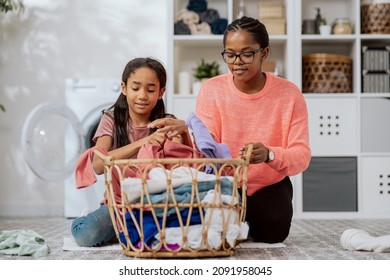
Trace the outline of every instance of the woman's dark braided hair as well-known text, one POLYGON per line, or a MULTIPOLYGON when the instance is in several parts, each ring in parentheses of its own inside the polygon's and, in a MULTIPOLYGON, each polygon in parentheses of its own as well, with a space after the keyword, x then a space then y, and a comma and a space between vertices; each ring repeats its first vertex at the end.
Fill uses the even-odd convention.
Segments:
POLYGON ((269 36, 267 31, 265 25, 258 20, 250 17, 244 16, 235 20, 229 24, 224 33, 223 40, 223 46, 226 47, 226 37, 229 32, 235 32, 239 30, 244 30, 250 33, 253 39, 253 41, 259 44, 261 48, 265 48, 269 46, 269 36))
MULTIPOLYGON (((117 148, 125 146, 131 143, 129 138, 128 140, 128 135, 127 131, 128 121, 130 117, 129 112, 126 96, 121 93, 115 103, 109 108, 107 110, 114 110, 114 121, 116 129, 117 148)), ((122 81, 126 84, 129 77, 133 73, 138 69, 144 67, 148 68, 155 72, 158 79, 160 83, 160 89, 166 87, 167 77, 166 71, 164 67, 158 60, 151 58, 136 58, 128 62, 123 72, 122 77, 122 81)), ((173 117, 173 115, 167 114, 165 110, 165 106, 163 100, 159 99, 156 104, 151 113, 150 118, 150 122, 160 118, 168 117, 173 117)), ((149 129, 149 135, 156 131, 156 127, 155 129, 149 129)))

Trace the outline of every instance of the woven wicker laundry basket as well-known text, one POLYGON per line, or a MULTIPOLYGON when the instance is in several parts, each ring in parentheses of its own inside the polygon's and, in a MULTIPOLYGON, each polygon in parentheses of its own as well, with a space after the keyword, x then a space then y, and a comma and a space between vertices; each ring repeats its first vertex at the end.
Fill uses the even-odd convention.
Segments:
POLYGON ((232 256, 241 240, 239 232, 245 231, 246 196, 248 164, 252 148, 250 144, 243 156, 235 159, 185 158, 143 159, 115 160, 95 150, 95 155, 99 156, 104 162, 106 190, 112 222, 124 254, 131 257, 148 258, 192 258, 232 256), (150 179, 151 170, 160 172, 164 178, 158 181, 150 179), (182 179, 178 177, 175 172, 180 171, 190 175, 183 180, 187 182, 178 187, 182 179), (116 190, 113 183, 118 177, 120 182, 120 188, 116 190), (156 192, 155 187, 164 184, 164 191, 156 192), (205 168, 213 169, 213 174, 205 174, 205 168), (130 172, 136 176, 130 178, 125 176, 130 172), (119 201, 114 196, 121 192, 119 201), (183 188, 187 188, 187 192, 183 192, 183 188), (202 176, 209 179, 204 181, 202 176), (173 236, 176 241, 172 242, 173 236))

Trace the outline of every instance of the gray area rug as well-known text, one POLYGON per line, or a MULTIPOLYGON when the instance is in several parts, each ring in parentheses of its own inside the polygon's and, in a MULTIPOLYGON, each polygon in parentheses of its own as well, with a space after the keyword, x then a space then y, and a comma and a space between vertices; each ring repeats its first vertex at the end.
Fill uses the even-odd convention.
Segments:
MULTIPOLYGON (((343 249, 339 240, 342 233, 349 228, 355 228, 365 230, 374 236, 386 235, 390 235, 390 219, 366 219, 338 220, 294 219, 292 225, 290 235, 283 243, 286 247, 266 248, 249 248, 247 247, 238 249, 235 255, 223 259, 240 260, 337 260, 390 260, 390 253, 380 253, 360 251, 351 251, 343 249)), ((39 234, 45 239, 45 243, 50 247, 50 254, 37 259, 59 260, 131 260, 132 258, 123 254, 121 250, 78 250, 64 251, 63 246, 64 238, 70 238, 70 227, 72 220, 60 217, 56 218, 0 218, 0 231, 7 230, 33 230, 39 234)), ((36 258, 28 256, 13 256, 0 254, 0 259, 9 260, 21 260, 36 259, 36 258)))

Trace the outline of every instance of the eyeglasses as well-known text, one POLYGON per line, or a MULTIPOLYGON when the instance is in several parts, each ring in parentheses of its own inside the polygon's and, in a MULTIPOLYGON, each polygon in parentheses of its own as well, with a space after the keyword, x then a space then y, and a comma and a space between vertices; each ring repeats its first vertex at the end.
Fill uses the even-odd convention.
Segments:
POLYGON ((237 54, 225 51, 221 52, 223 59, 227 64, 234 64, 237 58, 241 58, 239 59, 245 64, 249 64, 253 62, 255 54, 261 51, 265 48, 261 48, 253 51, 248 51, 237 54))

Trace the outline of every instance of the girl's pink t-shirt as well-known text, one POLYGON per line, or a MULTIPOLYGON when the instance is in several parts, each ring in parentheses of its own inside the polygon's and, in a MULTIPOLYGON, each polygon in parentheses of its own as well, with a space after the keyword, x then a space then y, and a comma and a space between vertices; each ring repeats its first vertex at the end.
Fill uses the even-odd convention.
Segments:
MULTIPOLYGON (((112 149, 117 149, 117 144, 116 131, 114 123, 114 115, 112 111, 108 111, 103 114, 95 134, 92 141, 96 142, 99 137, 106 135, 113 137, 113 145, 112 149)), ((128 122, 128 135, 130 142, 134 142, 140 139, 147 137, 149 133, 149 128, 146 126, 141 126, 139 127, 134 125, 130 122, 128 122)), ((137 158, 136 154, 133 158, 137 158)))

